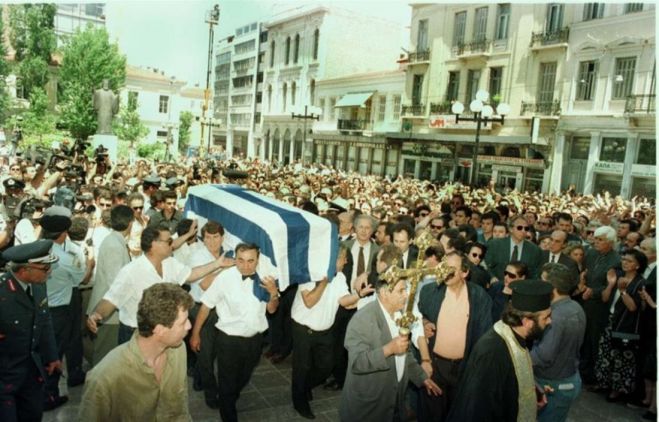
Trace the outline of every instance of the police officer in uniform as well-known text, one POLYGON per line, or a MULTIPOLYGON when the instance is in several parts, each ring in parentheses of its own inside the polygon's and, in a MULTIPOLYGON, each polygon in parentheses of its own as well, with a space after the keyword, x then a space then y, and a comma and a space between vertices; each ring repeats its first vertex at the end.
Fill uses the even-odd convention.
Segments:
POLYGON ((0 276, 0 418, 3 422, 26 421, 40 421, 42 417, 44 392, 43 387, 46 376, 60 370, 61 364, 58 357, 53 328, 49 310, 45 283, 50 272, 51 264, 57 261, 57 257, 51 254, 52 241, 40 240, 35 242, 9 248, 3 252, 2 257, 7 263, 7 272, 0 276))
POLYGON ((13 178, 7 178, 2 182, 4 190, 4 196, 0 204, 0 232, 5 232, 4 236, 0 236, 0 248, 1 248, 11 245, 14 229, 17 221, 16 210, 17 207, 25 195, 23 191, 25 185, 21 180, 13 178))

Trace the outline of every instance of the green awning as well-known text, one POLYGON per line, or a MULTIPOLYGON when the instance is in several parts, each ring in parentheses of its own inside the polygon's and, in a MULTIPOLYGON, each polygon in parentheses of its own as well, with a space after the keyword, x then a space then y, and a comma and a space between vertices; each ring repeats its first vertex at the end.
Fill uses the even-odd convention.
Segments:
POLYGON ((345 95, 336 103, 335 107, 364 107, 365 102, 372 96, 374 92, 364 92, 362 93, 354 93, 345 95))

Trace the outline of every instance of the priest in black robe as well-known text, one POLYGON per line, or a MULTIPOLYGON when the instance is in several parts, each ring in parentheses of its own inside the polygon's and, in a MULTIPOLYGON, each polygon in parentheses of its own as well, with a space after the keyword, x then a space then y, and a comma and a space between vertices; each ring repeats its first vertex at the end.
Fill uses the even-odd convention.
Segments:
POLYGON ((485 334, 481 337, 471 353, 453 405, 447 421, 464 422, 479 422, 483 421, 502 422, 523 422, 536 420, 537 408, 547 401, 535 385, 531 361, 527 346, 542 335, 543 330, 550 324, 550 305, 552 288, 551 284, 536 280, 522 280, 510 284, 513 299, 507 305, 501 319, 485 334))

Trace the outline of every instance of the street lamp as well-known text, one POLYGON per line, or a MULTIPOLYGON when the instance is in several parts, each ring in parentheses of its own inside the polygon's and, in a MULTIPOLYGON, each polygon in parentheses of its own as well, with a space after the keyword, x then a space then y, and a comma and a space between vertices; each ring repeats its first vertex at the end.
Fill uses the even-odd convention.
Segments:
POLYGON ((456 116, 456 125, 461 121, 469 121, 476 122, 475 146, 473 154, 472 164, 473 168, 471 176, 471 186, 475 187, 477 183, 478 161, 477 163, 479 148, 481 124, 487 126, 488 122, 495 122, 503 125, 505 116, 510 112, 510 106, 505 103, 501 103, 496 106, 496 111, 488 102, 490 93, 484 90, 479 90, 476 94, 476 99, 471 102, 469 106, 470 110, 473 114, 473 117, 463 117, 459 116, 464 112, 464 105, 458 101, 454 102, 451 108, 452 113, 456 116), (494 117, 495 111, 499 117, 494 117))
POLYGON ((293 119, 303 119, 303 132, 302 149, 301 153, 302 157, 302 162, 306 164, 306 139, 307 135, 306 130, 307 124, 307 120, 319 120, 319 115, 312 112, 308 115, 308 110, 309 106, 305 105, 304 108, 304 114, 292 112, 290 117, 293 119))
MULTIPOLYGON (((202 121, 205 117, 205 113, 208 109, 210 97, 210 82, 213 47, 214 30, 213 27, 219 23, 220 13, 220 8, 218 4, 215 4, 212 10, 207 11, 205 22, 209 24, 209 39, 207 61, 207 68, 206 87, 204 93, 204 101, 202 105, 202 121)), ((209 128, 207 155, 210 150, 210 146, 212 135, 211 136, 212 129, 209 128)), ((202 124, 201 132, 200 148, 203 144, 204 138, 204 128, 202 124)), ((212 119, 212 112, 210 117, 212 119)))

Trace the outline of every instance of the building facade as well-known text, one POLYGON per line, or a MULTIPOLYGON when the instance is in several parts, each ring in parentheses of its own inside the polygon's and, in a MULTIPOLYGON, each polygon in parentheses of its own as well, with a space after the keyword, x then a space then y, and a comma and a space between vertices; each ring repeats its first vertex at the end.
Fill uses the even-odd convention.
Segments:
POLYGON ((255 22, 237 28, 234 35, 223 40, 217 45, 215 58, 214 115, 215 123, 213 129, 214 145, 223 147, 229 157, 234 155, 255 156, 256 146, 261 143, 261 116, 263 81, 263 63, 268 34, 262 28, 260 23, 255 22))
MULTIPOLYGON (((475 122, 456 122, 450 106, 456 101, 462 102, 467 110, 479 89, 490 93, 489 103, 495 108, 503 101, 511 106, 503 124, 491 123, 481 128, 477 172, 479 185, 493 179, 499 187, 556 192, 572 183, 587 193, 606 187, 612 189, 611 193, 627 195, 632 191, 621 188, 623 167, 632 170, 634 158, 622 158, 622 166, 601 160, 601 148, 621 148, 621 141, 607 140, 627 138, 630 145, 646 146, 654 143, 654 99, 653 95, 654 35, 654 6, 646 4, 473 4, 413 5, 411 41, 400 133, 389 133, 389 142, 402 145, 401 171, 418 177, 439 180, 459 180, 466 183, 471 179, 476 129, 475 122), (603 96, 594 100, 575 100, 582 76, 602 86, 588 94, 603 96), (574 144, 582 151, 575 159, 583 160, 584 141, 587 145, 586 160, 580 172, 564 165, 574 144), (624 111, 628 95, 644 95, 636 100, 645 113, 631 120, 624 111), (592 176, 598 173, 620 172, 620 183, 616 186, 612 178, 592 176), (613 90, 619 72, 624 72, 622 84, 613 90), (593 66, 602 66, 603 73, 593 77, 593 66), (620 58, 633 43, 636 52, 620 58), (620 25, 620 31, 611 31, 611 24, 620 25), (607 55, 603 64, 592 64, 607 55), (601 131, 605 126, 611 129, 608 134, 601 131), (636 75, 630 83, 630 75, 636 75)), ((639 179, 650 174, 648 168, 636 166, 639 179)), ((647 186, 648 178, 636 182, 647 186)))
POLYGON ((325 164, 346 171, 353 171, 365 174, 394 175, 398 173, 400 157, 400 149, 387 143, 386 133, 400 130, 400 121, 401 101, 405 84, 405 72, 401 69, 386 71, 365 73, 318 81, 316 86, 320 119, 313 124, 313 137, 312 161, 325 164))
MULTIPOLYGON (((313 126, 310 117, 315 117, 322 113, 319 104, 318 88, 320 81, 375 71, 397 68, 395 60, 398 56, 402 29, 391 23, 370 18, 361 17, 352 12, 333 7, 297 8, 272 18, 265 25, 268 31, 268 40, 264 63, 263 116, 262 130, 263 140, 258 149, 259 157, 287 164, 295 160, 312 161, 315 152, 309 132, 313 126)), ((325 113, 333 113, 335 105, 328 101, 323 107, 325 113)), ((333 121, 334 117, 325 121, 333 121)))
POLYGON ((58 48, 62 46, 66 37, 73 35, 78 30, 84 30, 88 24, 97 27, 105 27, 105 3, 56 3, 57 10, 54 20, 55 33, 57 37, 58 48))

